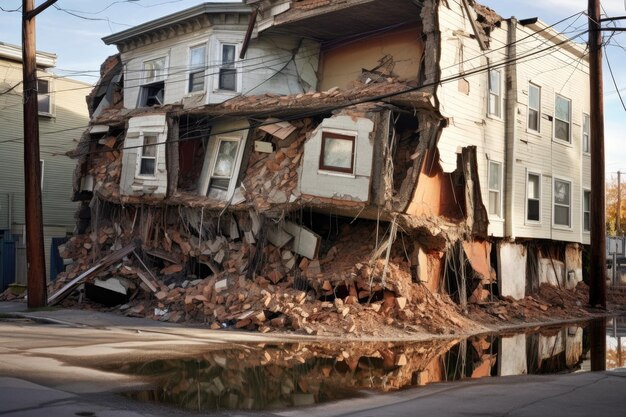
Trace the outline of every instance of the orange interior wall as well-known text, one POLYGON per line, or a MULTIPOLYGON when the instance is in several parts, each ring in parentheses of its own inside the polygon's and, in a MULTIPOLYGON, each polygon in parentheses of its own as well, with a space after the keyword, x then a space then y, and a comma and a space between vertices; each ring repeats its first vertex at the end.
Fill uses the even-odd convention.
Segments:
POLYGON ((372 69, 379 65, 379 59, 388 54, 392 56, 395 62, 393 73, 406 80, 416 80, 419 74, 421 59, 424 50, 424 46, 421 39, 422 29, 420 24, 416 23, 406 27, 400 28, 392 31, 365 37, 354 41, 349 41, 322 51, 320 90, 324 91, 336 86, 342 88, 349 87, 350 83, 358 78, 361 74, 363 69, 372 69))
POLYGON ((450 174, 444 173, 439 164, 439 155, 437 150, 430 150, 425 158, 413 198, 407 210, 407 214, 418 216, 427 216, 438 217, 442 216, 451 219, 460 219, 464 216, 462 207, 464 206, 464 198, 463 187, 455 187, 450 174))

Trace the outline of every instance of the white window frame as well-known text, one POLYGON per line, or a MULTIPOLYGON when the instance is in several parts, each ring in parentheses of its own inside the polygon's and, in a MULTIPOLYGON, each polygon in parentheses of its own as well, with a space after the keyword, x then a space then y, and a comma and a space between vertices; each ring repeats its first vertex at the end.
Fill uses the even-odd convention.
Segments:
POLYGON ((573 183, 570 179, 559 177, 553 177, 552 186, 552 227, 558 229, 568 230, 572 230, 573 228, 572 218, 573 214, 572 209, 573 202, 572 187, 573 183), (569 212, 568 225, 556 224, 555 220, 556 214, 555 207, 558 205, 564 207, 566 207, 562 204, 557 204, 555 200, 556 196, 555 191, 555 186, 557 181, 567 183, 569 184, 569 206, 568 204, 569 212))
POLYGON ((37 89, 39 90, 39 83, 42 82, 47 83, 48 89, 48 93, 42 94, 38 91, 37 93, 38 97, 38 114, 41 116, 45 116, 50 117, 54 115, 53 108, 53 99, 52 90, 53 84, 51 78, 37 78, 37 89), (39 101, 43 96, 47 96, 48 100, 48 111, 39 111, 39 101))
POLYGON ((145 89, 154 84, 158 83, 163 82, 164 95, 162 104, 165 104, 165 91, 167 75, 169 70, 169 56, 165 55, 166 56, 158 56, 153 58, 147 59, 142 62, 142 82, 139 88, 139 92, 137 100, 137 107, 149 107, 144 104, 147 100, 146 93, 145 89), (152 62, 159 60, 163 60, 163 69, 162 73, 158 74, 154 79, 150 80, 147 79, 147 75, 146 64, 152 62))
POLYGON ((554 110, 553 132, 553 140, 557 141, 560 143, 571 145, 572 143, 572 100, 564 96, 559 94, 555 94, 554 110), (568 108, 569 114, 568 116, 569 120, 567 121, 557 118, 557 100, 560 98, 568 102, 569 104, 568 108), (566 139, 556 138, 556 121, 559 120, 563 122, 567 122, 569 126, 568 131, 568 138, 566 139))
POLYGON ((501 162, 489 159, 488 162, 488 176, 487 180, 488 192, 488 213, 490 217, 501 219, 503 218, 502 212, 503 210, 503 195, 502 191, 503 187, 503 165, 501 162), (500 177, 499 189, 494 189, 490 188, 491 186, 492 165, 497 165, 499 171, 500 177), (492 192, 498 192, 498 213, 491 213, 490 200, 490 196, 492 192))
POLYGON ((217 91, 235 93, 241 90, 240 81, 238 76, 240 72, 238 63, 238 59, 239 45, 235 42, 223 42, 221 41, 217 44, 219 45, 218 54, 219 58, 218 65, 218 69, 216 75, 216 87, 217 91), (234 61, 231 68, 235 71, 235 89, 225 89, 221 88, 220 83, 221 70, 224 64, 223 61, 224 56, 223 55, 224 46, 234 46, 234 61))
POLYGON ((587 188, 583 188, 581 209, 582 213, 581 218, 581 226, 583 233, 588 234, 590 233, 591 217, 591 190, 587 188), (585 194, 586 194, 589 193, 589 205, 588 210, 585 210, 585 194), (587 230, 585 227, 585 214, 589 212, 589 227, 587 230))
POLYGON ((529 82, 528 93, 528 97, 527 120, 527 131, 538 134, 541 132, 541 86, 531 82, 529 82), (538 91, 538 95, 539 101, 537 109, 532 108, 530 98, 531 100, 531 89, 535 87, 538 91), (537 130, 531 128, 530 123, 530 118, 531 110, 537 111, 537 130))
POLYGON ((488 78, 487 93, 487 112, 488 116, 498 119, 502 119, 503 115, 503 111, 502 76, 502 71, 499 69, 491 69, 487 72, 488 78), (492 92, 491 73, 494 72, 498 74, 498 94, 492 92), (492 97, 496 97, 497 102, 497 106, 498 113, 491 113, 491 101, 492 97))
POLYGON ((200 195, 208 197, 211 185, 211 181, 217 160, 220 143, 225 140, 238 142, 238 148, 231 178, 229 184, 225 200, 226 201, 230 200, 234 194, 241 169, 241 166, 244 150, 246 146, 247 130, 241 136, 237 135, 222 135, 212 136, 209 141, 209 145, 207 149, 198 190, 200 195))
POLYGON ((543 178, 541 173, 527 170, 526 175, 526 182, 525 205, 525 223, 528 225, 540 225, 542 221, 542 182, 543 178), (528 218, 529 214, 528 209, 528 203, 530 199, 529 194, 529 180, 530 176, 534 176, 538 177, 538 198, 532 200, 537 200, 539 208, 539 220, 530 219, 528 218))
POLYGON ((188 48, 188 56, 189 70, 187 74, 187 78, 186 82, 188 94, 200 94, 206 92, 207 86, 207 74, 206 72, 208 60, 208 52, 209 48, 206 42, 204 43, 197 44, 188 48), (199 48, 204 48, 204 54, 202 68, 200 71, 200 67, 194 67, 191 61, 192 59, 192 50, 199 48), (202 89, 194 91, 191 90, 191 80, 192 74, 198 74, 202 72, 203 85, 202 89))
POLYGON ((151 179, 155 179, 157 176, 158 166, 159 146, 163 146, 160 142, 161 134, 153 132, 149 132, 141 131, 139 134, 139 138, 141 142, 142 146, 138 155, 138 161, 137 159, 135 178, 151 179), (146 136, 152 136, 156 137, 155 145, 151 146, 154 148, 154 157, 150 156, 144 156, 145 140, 146 136), (154 159, 154 170, 153 174, 141 174, 141 163, 143 159, 154 159))
POLYGON ((583 112, 582 117, 581 138, 581 142, 582 140, 581 146, 583 154, 590 155, 590 114, 583 112), (587 120, 586 129, 585 128, 585 120, 587 120))

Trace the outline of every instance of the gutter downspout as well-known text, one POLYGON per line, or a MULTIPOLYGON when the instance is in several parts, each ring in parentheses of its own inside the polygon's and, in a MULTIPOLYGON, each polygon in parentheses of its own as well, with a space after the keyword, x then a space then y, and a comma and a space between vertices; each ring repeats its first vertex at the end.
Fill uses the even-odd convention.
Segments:
POLYGON ((507 40, 506 59, 508 63, 505 68, 505 78, 506 82, 505 87, 506 97, 505 101, 506 105, 505 112, 505 168, 506 176, 505 181, 506 185, 505 192, 505 236, 512 240, 515 240, 515 232, 513 223, 515 202, 515 181, 516 139, 517 87, 517 69, 515 61, 516 57, 516 40, 517 20, 512 16, 507 22, 507 40))
POLYGON ((8 196, 8 227, 9 233, 12 233, 13 215, 13 193, 9 191, 8 196))

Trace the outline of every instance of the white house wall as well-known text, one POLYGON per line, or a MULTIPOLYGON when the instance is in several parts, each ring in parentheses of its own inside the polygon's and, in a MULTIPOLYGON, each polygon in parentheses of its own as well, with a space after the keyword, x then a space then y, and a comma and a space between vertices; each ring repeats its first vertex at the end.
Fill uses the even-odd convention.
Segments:
POLYGON ((488 234, 497 237, 550 239, 571 242, 589 243, 589 234, 582 231, 582 205, 583 189, 590 189, 589 157, 582 154, 582 113, 589 113, 588 64, 585 59, 561 45, 535 55, 519 59, 528 53, 549 47, 560 41, 549 31, 537 33, 544 26, 528 27, 517 25, 515 70, 516 80, 507 80, 505 68, 501 67, 502 119, 487 115, 488 93, 488 64, 497 67, 507 59, 508 23, 504 21, 490 33, 488 50, 482 51, 477 40, 473 38, 473 30, 460 0, 452 0, 439 5, 439 26, 441 33, 441 81, 437 91, 441 112, 449 121, 449 126, 443 129, 438 145, 442 166, 445 172, 455 171, 458 152, 462 147, 475 145, 483 200, 486 206, 489 200, 488 181, 489 159, 502 165, 502 216, 490 216, 488 234), (571 227, 553 226, 553 178, 571 181, 571 227), (553 122, 547 119, 554 116, 555 93, 571 99, 571 145, 553 139, 553 122), (535 223, 526 221, 527 171, 541 174, 541 222, 535 223), (541 85, 541 131, 539 135, 527 131, 528 81, 541 85), (518 99, 512 103, 513 126, 505 126, 506 99, 509 95, 518 99), (507 170, 507 161, 514 161, 514 166, 507 170), (479 70, 458 80, 458 76, 479 70), (505 178, 506 172, 511 172, 514 178, 505 178))
MULTIPOLYGON (((460 0, 453 0, 439 6, 439 23, 441 34, 441 83, 437 90, 442 115, 449 118, 449 126, 443 129, 438 145, 442 166, 445 172, 453 172, 456 168, 457 155, 462 147, 476 146, 477 162, 483 201, 488 203, 488 163, 489 159, 499 162, 505 170, 505 132, 504 120, 487 116, 487 102, 488 82, 487 73, 483 70, 487 64, 487 57, 491 63, 505 60, 506 49, 500 47, 506 43, 506 30, 497 28, 492 33, 492 51, 484 54, 481 50, 477 40, 473 38, 473 30, 460 0), (469 94, 464 92, 460 85, 467 82, 469 86, 469 94), (457 79, 460 74, 469 73, 478 70, 476 74, 457 79)), ((490 216, 489 234, 501 238, 504 234, 504 222, 502 218, 490 216)), ((504 202, 504 189, 502 189, 502 201, 504 202)), ((500 90, 504 93, 504 84, 500 90)))
POLYGON ((143 83, 143 62, 166 56, 165 105, 178 102, 185 98, 195 97, 198 104, 207 104, 218 103, 240 94, 251 95, 268 93, 283 94, 292 94, 316 89, 317 79, 316 74, 319 56, 319 44, 307 40, 302 42, 284 37, 279 40, 271 38, 267 39, 263 38, 252 41, 243 60, 238 59, 245 32, 245 27, 239 30, 226 30, 208 27, 121 53, 125 69, 124 84, 124 107, 131 109, 137 107, 140 93, 140 87, 143 83), (237 44, 237 91, 218 91, 220 42, 237 44), (189 73, 189 51, 191 47, 203 45, 207 46, 205 90, 201 92, 188 93, 189 73))
POLYGON ((323 197, 365 202, 369 201, 369 196, 372 172, 373 150, 373 140, 371 136, 375 124, 370 119, 359 117, 337 116, 330 118, 324 119, 320 125, 311 135, 304 147, 303 161, 300 171, 299 187, 300 193, 323 197), (356 134, 354 170, 354 175, 321 171, 319 167, 323 130, 347 135, 356 134))
MULTIPOLYGON (((518 98, 515 124, 516 128, 516 167, 513 223, 515 237, 550 239, 562 241, 589 243, 589 234, 582 231, 582 188, 590 189, 590 172, 589 157, 583 157, 582 148, 582 113, 589 113, 588 62, 563 48, 555 47, 546 52, 535 55, 536 59, 522 59, 517 64, 518 81, 513 85, 517 88, 518 98), (553 182, 555 178, 571 181, 571 228, 553 226, 552 212, 553 182), (554 117, 554 106, 556 93, 571 99, 571 145, 553 138, 553 123, 548 117, 554 117), (526 174, 528 170, 541 174, 541 224, 533 224, 526 221, 526 174), (527 130, 528 88, 529 81, 541 87, 541 114, 539 134, 527 130)), ((535 30, 518 25, 517 39, 528 38, 518 43, 517 50, 518 57, 554 45, 549 32, 544 36, 539 35, 531 36, 535 30)))

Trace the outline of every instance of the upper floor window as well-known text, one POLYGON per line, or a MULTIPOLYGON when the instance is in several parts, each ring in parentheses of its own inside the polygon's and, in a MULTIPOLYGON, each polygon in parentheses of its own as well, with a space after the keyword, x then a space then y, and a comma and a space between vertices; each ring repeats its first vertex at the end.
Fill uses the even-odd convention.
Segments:
POLYGON ((590 202, 591 192, 588 190, 584 190, 583 193, 583 231, 588 232, 590 231, 590 214, 591 216, 590 207, 590 202))
POLYGON ((328 171, 332 171, 350 174, 354 174, 354 160, 356 136, 339 134, 330 132, 323 132, 319 165, 319 169, 328 171))
POLYGON ((590 153, 590 118, 588 114, 583 113, 583 117, 582 138, 582 149, 584 153, 590 153))
POLYGON ((164 57, 145 61, 143 66, 144 72, 144 82, 140 89, 139 100, 139 107, 147 107, 164 104, 166 66, 166 58, 164 57))
POLYGON ((538 86, 530 83, 528 93, 528 129, 536 132, 540 132, 540 120, 541 114, 540 110, 541 100, 541 88, 538 86))
POLYGON ((189 84, 188 88, 189 92, 203 91, 205 88, 205 78, 206 56, 206 46, 204 45, 190 48, 190 63, 189 84))
POLYGON ((235 67, 236 46, 233 44, 221 44, 221 57, 219 75, 219 81, 218 88, 221 90, 237 91, 237 71, 235 67))
POLYGON ((489 162, 488 182, 489 196, 489 214, 500 217, 502 213, 502 164, 491 160, 489 162))
POLYGON ((501 88, 501 74, 499 70, 493 70, 493 69, 489 71, 489 94, 488 111, 489 115, 492 115, 498 117, 502 117, 502 108, 501 101, 502 103, 501 88))
POLYGON ((571 100, 570 100, 559 95, 557 95, 555 101, 554 133, 554 137, 567 142, 571 142, 571 100))
POLYGON ((540 222, 540 213, 541 209, 540 198, 541 175, 533 173, 528 173, 527 182, 527 203, 526 220, 533 222, 540 222))
POLYGON ((50 81, 42 79, 38 79, 37 81, 38 113, 46 115, 51 115, 52 111, 50 87, 50 81))
POLYGON ((571 227, 571 182, 562 180, 556 179, 554 181, 553 211, 554 213, 554 225, 571 227))
POLYGON ((154 59, 144 62, 144 83, 147 84, 154 82, 163 80, 165 76, 166 58, 162 57, 160 58, 154 59))

